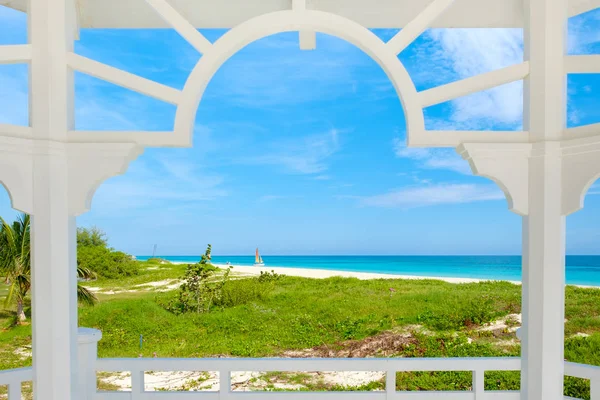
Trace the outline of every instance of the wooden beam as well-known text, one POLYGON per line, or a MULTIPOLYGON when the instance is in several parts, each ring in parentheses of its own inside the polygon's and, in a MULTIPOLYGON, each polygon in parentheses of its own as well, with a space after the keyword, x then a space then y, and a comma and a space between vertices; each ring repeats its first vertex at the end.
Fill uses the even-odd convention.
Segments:
POLYGON ((456 147, 464 143, 528 143, 528 132, 520 131, 445 131, 429 130, 417 135, 410 137, 409 147, 456 147))
POLYGON ((426 107, 445 102, 460 97, 523 79, 529 74, 529 65, 527 61, 523 63, 518 64, 490 72, 478 75, 455 82, 429 89, 418 93, 422 106, 426 107))
POLYGON ((568 11, 570 17, 582 14, 600 7, 600 0, 569 0, 569 7, 568 11))
POLYGON ((566 73, 576 74, 587 73, 600 73, 600 55, 574 55, 570 56, 565 56, 565 67, 566 73))
POLYGON ((170 25, 189 43, 200 53, 204 54, 212 47, 212 43, 207 39, 184 17, 165 0, 146 0, 147 3, 160 15, 162 19, 170 25))
MULTIPOLYGON (((312 31, 305 30, 301 30, 299 33, 299 44, 301 50, 316 50, 316 32, 312 31)), ((307 0, 292 0, 292 9, 301 12, 307 10, 307 0)))
POLYGON ((73 53, 68 53, 67 58, 68 65, 73 69, 126 88, 155 98, 173 104, 178 104, 182 93, 178 90, 170 87, 125 71, 104 64, 73 53))
POLYGON ((70 143, 135 143, 147 147, 191 147, 191 144, 187 138, 182 138, 178 136, 172 131, 85 131, 73 130, 68 132, 68 139, 70 143))
POLYGON ((0 124, 0 136, 5 137, 9 137, 28 138, 32 137, 32 128, 28 126, 15 125, 11 124, 0 124))
POLYGON ((31 61, 32 55, 32 48, 30 44, 24 45, 14 45, 0 46, 0 64, 25 63, 31 61))
POLYGON ((593 123, 595 124, 590 124, 571 128, 567 128, 564 133, 564 139, 566 140, 580 138, 590 137, 600 135, 600 123, 593 123))
POLYGON ((420 35, 441 15, 454 3, 454 0, 434 0, 399 32, 393 38, 389 40, 387 44, 395 54, 399 54, 415 40, 420 35))

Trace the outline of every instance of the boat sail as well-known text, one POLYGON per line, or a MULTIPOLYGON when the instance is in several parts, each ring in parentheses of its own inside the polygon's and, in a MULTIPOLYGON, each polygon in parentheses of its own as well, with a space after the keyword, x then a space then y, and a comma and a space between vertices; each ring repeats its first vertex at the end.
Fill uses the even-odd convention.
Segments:
POLYGON ((257 247, 255 254, 255 266, 263 266, 265 265, 261 256, 260 256, 258 248, 257 247))

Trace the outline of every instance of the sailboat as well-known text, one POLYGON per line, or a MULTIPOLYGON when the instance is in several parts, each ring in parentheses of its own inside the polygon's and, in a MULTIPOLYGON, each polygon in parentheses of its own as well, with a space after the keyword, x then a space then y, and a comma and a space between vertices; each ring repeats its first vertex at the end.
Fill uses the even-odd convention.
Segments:
POLYGON ((258 248, 256 249, 255 258, 255 262, 254 266, 263 266, 265 265, 261 256, 260 256, 258 248))

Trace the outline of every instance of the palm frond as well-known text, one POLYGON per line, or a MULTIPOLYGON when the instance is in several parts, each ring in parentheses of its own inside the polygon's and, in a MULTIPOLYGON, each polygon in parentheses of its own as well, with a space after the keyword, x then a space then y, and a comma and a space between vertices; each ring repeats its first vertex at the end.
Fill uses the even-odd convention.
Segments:
POLYGON ((98 299, 94 293, 92 292, 87 288, 80 284, 78 284, 77 287, 77 292, 78 302, 91 306, 95 305, 98 301, 98 299))

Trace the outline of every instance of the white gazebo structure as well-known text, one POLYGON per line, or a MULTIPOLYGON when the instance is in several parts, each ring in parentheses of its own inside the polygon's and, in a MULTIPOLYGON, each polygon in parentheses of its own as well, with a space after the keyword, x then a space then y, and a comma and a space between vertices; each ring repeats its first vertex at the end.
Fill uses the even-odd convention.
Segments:
POLYGON ((600 56, 567 56, 565 50, 567 19, 600 6, 599 0, 0 0, 0 4, 28 13, 29 44, 0 46, 0 63, 28 63, 30 67, 30 126, 0 125, 0 182, 7 188, 14 208, 32 214, 33 266, 33 369, 0 372, 0 384, 9 384, 9 400, 20 399, 20 382, 33 379, 35 400, 166 399, 192 398, 205 399, 267 398, 278 399, 493 399, 562 400, 564 374, 591 379, 592 400, 600 400, 600 370, 594 367, 564 363, 565 217, 581 208, 586 191, 600 174, 600 124, 566 129, 566 74, 600 73, 600 56), (523 216, 523 323, 521 358, 485 359, 369 359, 359 360, 138 359, 122 360, 96 359, 97 331, 82 331, 78 337, 76 292, 76 216, 88 211, 95 190, 105 179, 123 172, 145 147, 190 147, 196 110, 210 78, 229 57, 254 40, 282 31, 298 31, 301 49, 314 49, 316 31, 341 37, 363 50, 381 66, 391 80, 405 109, 408 146, 456 147, 476 173, 494 180, 504 190, 511 210, 523 216), (419 92, 397 55, 429 27, 523 28, 525 55, 523 63, 419 92), (180 91, 76 54, 74 45, 80 28, 173 28, 203 55, 180 91), (73 71, 82 72, 178 106, 172 132, 74 131, 73 71), (524 80, 524 131, 426 131, 422 108, 517 80, 524 80), (323 393, 232 393, 229 374, 239 371, 373 370, 386 371, 388 384, 385 392, 323 393), (210 393, 168 392, 148 393, 144 389, 144 370, 219 370, 222 390, 210 393), (450 370, 473 371, 473 390, 469 392, 397 392, 394 385, 396 371, 446 371, 450 370), (483 374, 487 370, 521 370, 521 392, 485 392, 483 374), (95 370, 132 371, 132 392, 96 392, 95 370), (215 44, 207 40, 197 28, 231 28, 215 44), (382 42, 369 28, 402 28, 390 41, 382 42))

